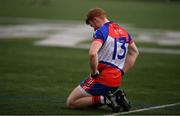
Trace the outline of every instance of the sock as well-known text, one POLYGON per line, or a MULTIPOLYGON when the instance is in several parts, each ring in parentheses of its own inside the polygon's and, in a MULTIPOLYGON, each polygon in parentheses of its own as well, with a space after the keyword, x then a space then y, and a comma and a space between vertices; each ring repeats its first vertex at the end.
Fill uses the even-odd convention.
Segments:
POLYGON ((92 98, 92 102, 96 107, 97 105, 110 104, 112 102, 108 100, 110 99, 108 99, 104 96, 93 96, 92 98))
POLYGON ((101 96, 94 96, 93 95, 92 100, 93 105, 97 106, 98 105, 102 105, 103 103, 101 101, 101 96))

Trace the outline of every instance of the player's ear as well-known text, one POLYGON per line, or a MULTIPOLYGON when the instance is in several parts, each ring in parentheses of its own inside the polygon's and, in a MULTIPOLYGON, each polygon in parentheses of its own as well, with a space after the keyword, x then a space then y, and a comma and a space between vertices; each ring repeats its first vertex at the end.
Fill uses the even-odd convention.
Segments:
POLYGON ((98 17, 94 17, 93 22, 94 23, 96 24, 98 21, 98 17))

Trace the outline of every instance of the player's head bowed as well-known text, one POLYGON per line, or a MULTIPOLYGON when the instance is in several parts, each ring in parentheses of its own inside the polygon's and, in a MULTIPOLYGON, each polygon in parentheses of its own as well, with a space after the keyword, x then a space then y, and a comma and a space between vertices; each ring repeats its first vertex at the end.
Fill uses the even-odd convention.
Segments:
POLYGON ((87 14, 86 23, 87 24, 94 28, 95 30, 103 25, 107 20, 107 14, 103 9, 99 8, 92 8, 92 10, 91 8, 87 14))

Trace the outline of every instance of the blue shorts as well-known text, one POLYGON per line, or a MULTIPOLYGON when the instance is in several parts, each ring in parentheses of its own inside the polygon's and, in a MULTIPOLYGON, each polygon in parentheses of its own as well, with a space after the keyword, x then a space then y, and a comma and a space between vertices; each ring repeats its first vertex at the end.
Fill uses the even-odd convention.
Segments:
POLYGON ((117 87, 109 87, 100 83, 95 81, 93 78, 90 77, 85 80, 81 82, 80 86, 84 91, 93 96, 106 95, 111 92, 115 91, 119 88, 117 87))

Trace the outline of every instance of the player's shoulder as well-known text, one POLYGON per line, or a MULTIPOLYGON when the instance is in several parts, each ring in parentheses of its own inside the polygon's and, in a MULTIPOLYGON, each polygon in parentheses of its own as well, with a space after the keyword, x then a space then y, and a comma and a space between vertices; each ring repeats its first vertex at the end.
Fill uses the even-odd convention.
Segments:
POLYGON ((119 29, 119 30, 127 32, 125 28, 119 24, 114 22, 111 23, 111 24, 113 28, 119 29))
POLYGON ((129 35, 129 32, 122 26, 121 26, 117 23, 112 23, 112 27, 118 29, 121 35, 129 35))
POLYGON ((120 34, 122 37, 126 37, 126 41, 129 43, 133 42, 132 41, 131 35, 129 33, 125 28, 121 26, 117 23, 113 22, 113 24, 112 22, 110 27, 114 29, 118 29, 120 34))
POLYGON ((95 31, 95 33, 100 33, 105 36, 107 36, 109 31, 109 24, 111 24, 111 22, 108 22, 106 23, 95 31))
POLYGON ((106 27, 102 26, 96 30, 95 33, 105 33, 107 31, 106 27))
POLYGON ((100 27, 94 32, 93 37, 93 38, 100 39, 104 42, 105 42, 108 36, 109 32, 109 26, 110 22, 108 22, 106 23, 100 27))

